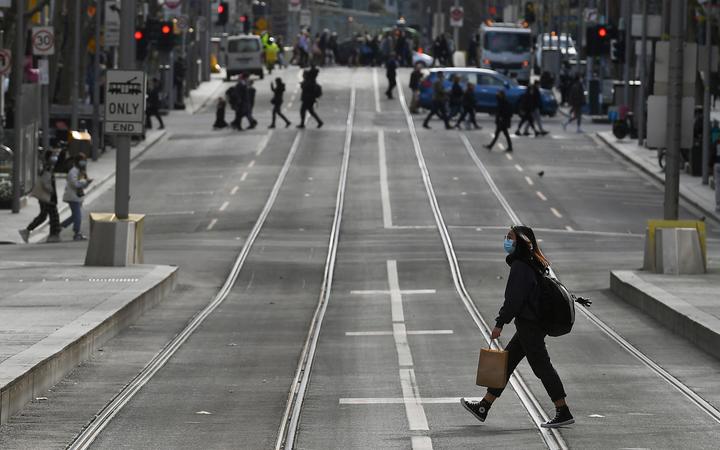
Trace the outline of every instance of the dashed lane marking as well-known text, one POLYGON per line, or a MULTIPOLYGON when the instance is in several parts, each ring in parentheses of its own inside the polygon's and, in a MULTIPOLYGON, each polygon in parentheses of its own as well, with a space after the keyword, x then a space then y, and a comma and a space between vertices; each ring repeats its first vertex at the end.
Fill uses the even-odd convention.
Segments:
POLYGON ((260 156, 263 152, 267 145, 273 133, 271 129, 264 137, 263 135, 263 137, 258 144, 258 146, 256 152, 256 156, 260 156))
POLYGON ((255 164, 255 160, 254 160, 250 161, 250 162, 247 167, 250 168, 252 168, 255 164))
POLYGON ((383 219, 383 224, 386 229, 393 227, 392 220, 392 214, 390 201, 388 177, 387 169, 386 152, 384 130, 378 129, 378 136, 379 162, 380 185, 383 219))
POLYGON ((512 155, 509 153, 505 153, 505 155, 507 159, 512 161, 513 159, 512 155))
MULTIPOLYGON (((407 335, 447 335, 454 334, 454 330, 416 330, 412 331, 406 331, 407 335)), ((393 331, 359 331, 355 332, 345 332, 345 336, 389 336, 393 335, 393 331)))
POLYGON ((411 443, 413 450, 432 450, 433 448, 431 438, 426 436, 411 436, 411 443))
POLYGON ((516 165, 514 166, 519 172, 523 172, 523 168, 518 164, 514 164, 516 165))
POLYGON ((209 231, 213 229, 216 224, 218 220, 219 219, 213 218, 207 227, 207 231, 209 231))
POLYGON ((572 227, 568 225, 568 226, 565 227, 567 231, 576 231, 572 228, 574 227, 572 227))
POLYGON ((379 94, 379 85, 378 80, 377 69, 373 67, 373 87, 376 113, 381 113, 381 110, 379 94))
POLYGON ((167 212, 159 212, 147 213, 147 215, 152 216, 162 216, 183 215, 194 215, 196 211, 169 211, 167 212))
MULTIPOLYGON (((386 295, 391 294, 391 290, 352 290, 349 292, 353 295, 386 295)), ((435 289, 418 289, 416 290, 400 290, 399 293, 403 295, 433 294, 437 293, 435 289)))
POLYGON ((501 142, 498 142, 498 147, 502 150, 506 150, 506 149, 505 145, 501 142))
MULTIPOLYGON (((385 404, 402 404, 405 402, 405 398, 394 397, 369 397, 365 398, 339 398, 339 405, 362 405, 385 404)), ((424 404, 452 404, 459 403, 461 397, 420 397, 416 399, 416 402, 424 404)), ((468 400, 473 401, 479 401, 482 397, 472 398, 464 397, 468 400)))
POLYGON ((425 431, 429 430, 426 416, 421 402, 415 374, 413 369, 399 369, 404 402, 410 430, 413 431, 425 431))
POLYGON ((240 180, 241 182, 246 180, 246 179, 248 175, 247 171, 246 173, 245 171, 241 176, 240 180))
POLYGON ((543 201, 547 201, 547 197, 540 191, 536 191, 536 195, 543 201))
POLYGON ((239 190, 239 186, 237 185, 235 186, 234 186, 230 192, 231 195, 235 195, 238 191, 239 190))
POLYGON ((552 207, 550 209, 553 214, 558 218, 562 218, 563 217, 562 215, 556 208, 552 207))
POLYGON ((525 175, 525 179, 527 183, 531 186, 535 185, 534 184, 533 180, 530 177, 526 176, 525 175))
POLYGON ((219 211, 224 211, 229 205, 229 201, 226 201, 220 206, 219 211))
POLYGON ((215 191, 193 191, 191 192, 178 192, 168 193, 165 195, 174 196, 182 196, 203 195, 213 195, 215 191))

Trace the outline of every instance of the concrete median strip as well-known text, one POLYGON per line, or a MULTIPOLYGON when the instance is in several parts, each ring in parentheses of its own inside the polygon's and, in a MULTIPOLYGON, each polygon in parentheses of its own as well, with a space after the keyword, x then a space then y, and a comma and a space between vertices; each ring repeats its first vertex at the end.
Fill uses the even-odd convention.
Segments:
MULTIPOLYGON (((638 308, 679 335, 689 340, 699 348, 720 359, 720 319, 702 310, 689 302, 684 300, 653 283, 644 279, 647 276, 651 277, 660 275, 649 274, 641 276, 636 271, 622 270, 611 271, 610 280, 611 290, 625 301, 638 308)), ((685 280, 694 277, 706 277, 710 275, 684 276, 685 280)))
POLYGON ((0 423, 6 423, 10 417, 21 411, 27 404, 64 378, 67 373, 89 358, 97 350, 145 312, 164 300, 174 287, 178 268, 169 266, 138 265, 125 268, 86 267, 78 265, 66 265, 28 264, 23 267, 5 271, 2 282, 7 282, 9 295, 0 296, 0 313, 5 319, 5 325, 0 327, 5 335, 16 335, 17 339, 5 340, 0 346, 0 352, 7 356, 0 364, 0 423), (27 283, 21 288, 12 284, 21 282, 14 275, 20 271, 29 278, 42 276, 43 282, 27 283), (31 315, 25 314, 17 307, 39 304, 31 315), (42 329, 49 330, 46 334, 36 332, 42 329), (133 280, 121 283, 115 280, 133 280), (31 329, 33 336, 26 336, 31 329), (52 273, 42 274, 50 269, 52 273), (50 298, 53 304, 48 304, 50 298))

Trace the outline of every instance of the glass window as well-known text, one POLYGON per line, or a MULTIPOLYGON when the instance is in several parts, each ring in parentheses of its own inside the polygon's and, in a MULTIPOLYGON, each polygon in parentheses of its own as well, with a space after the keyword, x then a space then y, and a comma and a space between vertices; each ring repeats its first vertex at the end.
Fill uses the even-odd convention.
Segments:
POLYGON ((478 85, 489 86, 493 86, 504 87, 504 81, 499 78, 492 75, 486 74, 478 74, 479 81, 478 85))
POLYGON ((259 50, 259 44, 258 40, 254 39, 237 39, 235 40, 230 40, 228 43, 228 52, 233 53, 241 53, 254 52, 259 50))
POLYGON ((484 37, 484 48, 492 52, 500 52, 525 53, 530 51, 531 43, 531 35, 522 33, 495 32, 491 31, 486 33, 484 37))

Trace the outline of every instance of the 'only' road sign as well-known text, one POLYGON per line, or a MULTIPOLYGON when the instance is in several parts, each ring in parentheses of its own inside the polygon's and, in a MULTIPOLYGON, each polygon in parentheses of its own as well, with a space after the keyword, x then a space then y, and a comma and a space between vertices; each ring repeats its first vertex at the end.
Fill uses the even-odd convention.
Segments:
POLYGON ((107 72, 105 92, 105 132, 109 134, 142 134, 144 130, 145 116, 145 94, 146 88, 145 75, 144 71, 116 70, 111 70, 107 72))

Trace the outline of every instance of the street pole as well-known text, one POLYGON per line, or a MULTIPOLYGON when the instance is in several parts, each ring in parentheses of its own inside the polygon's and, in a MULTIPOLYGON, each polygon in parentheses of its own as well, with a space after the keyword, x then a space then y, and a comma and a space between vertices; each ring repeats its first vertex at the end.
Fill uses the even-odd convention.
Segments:
MULTIPOLYGON (((115 205, 115 214, 117 219, 124 220, 128 218, 129 212, 130 188, 130 136, 124 135, 117 135, 116 168, 115 205)), ((134 32, 135 24, 136 0, 122 0, 121 7, 120 29, 119 64, 121 70, 133 70, 135 58, 134 32)))
POLYGON ((80 67, 80 49, 81 17, 81 1, 75 1, 74 14, 74 28, 73 51, 73 67, 72 74, 71 97, 71 130, 78 130, 79 87, 79 82, 81 78, 79 71, 80 67))
POLYGON ((672 1, 670 9, 670 37, 668 87, 667 108, 667 148, 665 178, 664 215, 665 220, 677 220, 679 213, 679 184, 682 107, 683 81, 683 36, 685 16, 683 14, 683 1, 672 1))
POLYGON ((100 76, 100 56, 102 49, 100 42, 100 29, 102 25, 101 19, 101 15, 105 8, 105 0, 100 0, 97 4, 95 15, 95 31, 94 35, 95 43, 95 55, 93 61, 93 122, 92 145, 92 160, 96 161, 99 155, 100 133, 101 126, 100 121, 100 88, 99 84, 100 76))
POLYGON ((640 70, 640 80, 641 84, 640 89, 640 96, 638 117, 637 121, 639 126, 638 137, 638 145, 643 145, 645 140, 646 128, 645 112, 646 108, 646 82, 647 52, 647 6, 648 0, 642 0, 642 32, 641 45, 640 70))
MULTIPOLYGON (((460 47, 459 42, 459 27, 454 25, 453 30, 453 35, 454 49, 455 51, 459 51, 460 47)), ((454 4, 455 8, 460 6, 459 1, 460 0, 454 0, 454 4)))
MULTIPOLYGON (((48 71, 46 75, 48 82, 47 84, 43 83, 40 87, 41 89, 41 116, 42 138, 42 146, 45 151, 49 151, 50 147, 49 138, 50 129, 49 122, 49 111, 50 107, 49 92, 49 83, 50 75, 49 70, 50 64, 48 55, 41 58, 44 62, 44 70, 48 71)), ((43 25, 49 25, 50 21, 47 13, 45 12, 47 8, 43 8, 41 18, 43 25)))
POLYGON ((623 69, 624 89, 624 97, 623 102, 626 107, 629 107, 630 103, 630 68, 633 50, 632 45, 631 21, 632 21, 632 1, 625 1, 624 4, 625 9, 624 13, 625 33, 625 60, 623 69))
POLYGON ((13 56, 13 82, 15 91, 14 94, 14 137, 13 160, 13 186, 12 213, 19 213, 20 209, 20 198, 22 194, 20 183, 23 158, 22 150, 23 136, 22 127, 23 111, 22 94, 24 57, 25 49, 25 21, 24 14, 26 10, 26 4, 25 0, 16 0, 16 22, 15 53, 13 56))
POLYGON ((212 29, 212 6, 210 1, 204 3, 204 9, 203 13, 205 18, 205 26, 201 38, 200 46, 202 65, 201 73, 202 77, 202 81, 210 81, 210 61, 212 29))
POLYGON ((709 183, 710 161, 710 99, 711 95, 710 88, 712 67, 711 60, 712 56, 710 8, 708 3, 705 6, 706 27, 705 45, 707 65, 705 69, 704 78, 703 121, 703 133, 702 160, 702 184, 706 185, 709 183))

